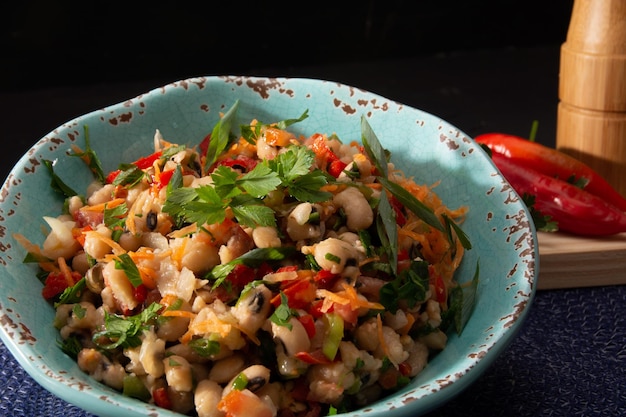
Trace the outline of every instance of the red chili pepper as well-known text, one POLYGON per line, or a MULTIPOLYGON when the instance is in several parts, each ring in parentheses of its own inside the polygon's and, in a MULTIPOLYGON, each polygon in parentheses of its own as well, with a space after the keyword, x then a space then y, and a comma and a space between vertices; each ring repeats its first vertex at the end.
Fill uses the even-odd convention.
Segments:
POLYGON ((626 199, 622 196, 600 175, 589 166, 579 160, 556 149, 517 136, 500 133, 488 133, 476 136, 476 142, 486 145, 494 153, 500 154, 508 158, 515 163, 533 169, 551 177, 555 177, 567 182, 573 177, 575 181, 580 181, 584 183, 583 189, 590 193, 600 197, 621 210, 626 212, 626 199))
POLYGON ((547 175, 528 167, 515 163, 509 158, 499 153, 492 153, 492 160, 515 190, 522 196, 526 194, 535 196, 535 208, 544 214, 552 217, 558 224, 560 230, 580 235, 608 235, 626 232, 626 213, 599 197, 563 180, 547 175))

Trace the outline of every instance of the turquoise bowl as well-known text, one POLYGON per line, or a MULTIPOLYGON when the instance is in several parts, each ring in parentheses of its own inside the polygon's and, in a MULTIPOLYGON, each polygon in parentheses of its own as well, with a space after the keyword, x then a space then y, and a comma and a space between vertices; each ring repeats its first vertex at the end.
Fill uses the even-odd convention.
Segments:
POLYGON ((42 297, 35 265, 22 263, 26 252, 13 236, 20 233, 37 244, 43 242, 42 216, 56 216, 61 210, 62 202, 51 188, 49 174, 40 159, 55 160, 55 169, 74 190, 84 190, 92 178, 79 158, 67 156, 73 143, 84 149, 84 126, 88 126, 91 145, 101 160, 105 172, 117 168, 120 161, 132 161, 152 150, 154 133, 157 127, 168 141, 195 146, 210 132, 220 115, 240 100, 239 121, 245 124, 254 118, 266 122, 298 117, 308 108, 310 117, 292 127, 297 134, 336 133, 343 140, 360 140, 360 118, 365 116, 384 147, 391 151, 394 164, 424 184, 441 183, 434 189, 448 207, 469 206, 469 212, 463 227, 474 246, 467 253, 456 276, 459 282, 470 281, 479 262, 480 276, 475 310, 461 335, 451 334, 447 345, 410 384, 395 394, 348 415, 355 416, 415 417, 442 405, 476 380, 511 343, 527 315, 536 291, 539 268, 538 246, 534 226, 525 205, 491 162, 486 153, 469 137, 455 127, 433 115, 357 88, 333 82, 311 79, 222 76, 194 78, 175 82, 118 104, 95 111, 65 123, 38 141, 17 163, 3 185, 0 206, 0 337, 20 364, 43 387, 63 399, 99 416, 173 416, 178 414, 127 397, 93 380, 56 346, 60 336, 53 326, 54 310, 42 297))

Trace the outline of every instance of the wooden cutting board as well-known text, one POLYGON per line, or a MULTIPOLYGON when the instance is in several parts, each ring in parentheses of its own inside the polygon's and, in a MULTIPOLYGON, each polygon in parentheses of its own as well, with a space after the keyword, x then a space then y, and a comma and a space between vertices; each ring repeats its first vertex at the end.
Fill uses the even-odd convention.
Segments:
POLYGON ((538 232, 540 262, 537 286, 538 290, 626 284, 626 233, 605 237, 585 237, 556 233, 538 232))

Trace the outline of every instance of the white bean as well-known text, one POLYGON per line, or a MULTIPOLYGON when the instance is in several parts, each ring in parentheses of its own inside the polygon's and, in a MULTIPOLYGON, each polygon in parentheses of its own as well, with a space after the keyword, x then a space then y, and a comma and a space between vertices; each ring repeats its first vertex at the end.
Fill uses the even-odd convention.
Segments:
POLYGON ((318 239, 321 235, 321 230, 320 226, 311 224, 309 222, 309 217, 315 207, 310 203, 301 203, 294 208, 287 217, 287 226, 286 231, 290 238, 295 241, 310 239, 318 239))
POLYGON ((173 355, 163 359, 165 374, 168 385, 176 391, 188 392, 193 389, 193 382, 191 366, 185 358, 177 355, 173 355))
POLYGON ((276 228, 272 227, 264 226, 253 229, 252 233, 252 237, 254 242, 257 247, 261 248, 280 247, 282 243, 278 235, 276 228))
POLYGON ((158 378, 162 376, 164 372, 163 359, 165 348, 165 340, 158 338, 153 329, 144 332, 144 339, 141 345, 139 355, 139 359, 145 371, 154 378, 158 378))
POLYGON ((225 384, 245 368, 245 358, 239 354, 234 354, 215 362, 209 373, 209 379, 221 384, 225 384))
POLYGON ((216 382, 210 379, 206 379, 199 382, 195 390, 194 399, 195 408, 198 415, 198 417, 222 417, 226 414, 222 411, 218 410, 217 406, 222 397, 222 387, 216 382))

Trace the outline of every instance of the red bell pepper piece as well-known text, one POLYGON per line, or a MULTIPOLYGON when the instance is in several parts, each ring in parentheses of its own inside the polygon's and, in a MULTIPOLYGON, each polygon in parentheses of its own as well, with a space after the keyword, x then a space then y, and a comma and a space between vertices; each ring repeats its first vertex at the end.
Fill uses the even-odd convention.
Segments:
POLYGON ((545 174, 528 167, 516 163, 511 159, 497 152, 492 154, 492 160, 512 187, 522 196, 526 194, 534 196, 536 209, 544 214, 552 217, 557 223, 560 230, 580 235, 608 235, 626 232, 626 213, 599 197, 563 180, 545 174))
POLYGON ((172 410, 172 402, 169 396, 168 391, 166 387, 161 387, 154 389, 152 394, 156 405, 162 408, 168 409, 172 410))
POLYGON ((579 160, 556 149, 517 136, 500 133, 487 133, 476 136, 475 141, 488 147, 494 153, 501 154, 517 164, 536 170, 546 175, 566 181, 573 177, 575 181, 580 181, 584 183, 583 189, 590 193, 600 197, 621 210, 626 212, 626 199, 622 196, 600 175, 589 166, 579 160))

